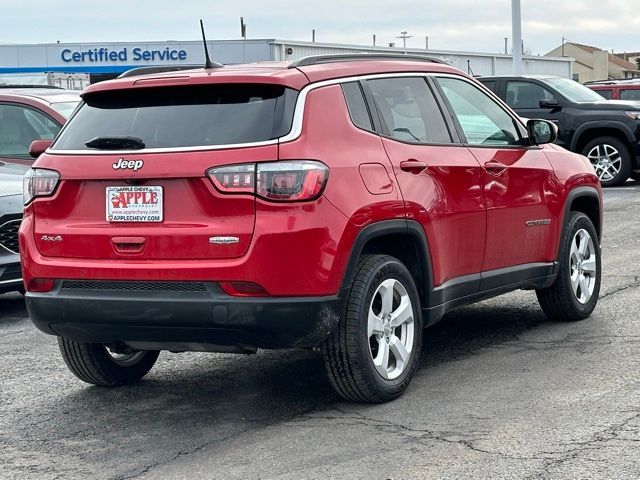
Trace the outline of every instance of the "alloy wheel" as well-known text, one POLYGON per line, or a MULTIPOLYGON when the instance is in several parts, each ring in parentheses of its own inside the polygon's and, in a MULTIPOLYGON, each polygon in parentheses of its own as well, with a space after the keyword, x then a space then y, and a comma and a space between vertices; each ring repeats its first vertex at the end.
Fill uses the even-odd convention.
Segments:
POLYGON ((415 328, 413 305, 405 287, 396 279, 387 279, 380 284, 373 295, 368 314, 368 337, 371 356, 376 370, 380 376, 386 380, 394 380, 401 375, 409 363, 414 342, 415 328))
POLYGON ((611 181, 617 176, 622 168, 622 157, 619 151, 614 147, 608 144, 601 144, 595 146, 588 152, 587 156, 594 167, 597 175, 601 181, 611 181))
POLYGON ((580 229, 575 234, 571 243, 570 252, 570 275, 572 290, 576 298, 580 303, 585 304, 592 298, 597 278, 596 252, 593 240, 589 234, 585 229, 580 229))

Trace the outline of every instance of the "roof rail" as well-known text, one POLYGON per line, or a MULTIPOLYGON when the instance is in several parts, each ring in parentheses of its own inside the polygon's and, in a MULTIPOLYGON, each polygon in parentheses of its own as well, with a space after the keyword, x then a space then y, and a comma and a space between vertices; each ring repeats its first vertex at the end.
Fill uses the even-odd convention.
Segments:
POLYGON ((640 77, 633 77, 635 78, 617 79, 601 80, 584 82, 584 85, 608 85, 629 84, 633 84, 640 83, 640 77))
POLYGON ((139 67, 128 70, 119 75, 117 78, 124 78, 137 76, 151 74, 168 72, 203 68, 202 65, 166 65, 162 66, 151 66, 139 67))
POLYGON ((359 53, 355 54, 334 54, 307 56, 289 63, 288 68, 292 68, 338 62, 358 61, 373 60, 386 61, 390 60, 395 61, 419 61, 442 64, 447 64, 444 60, 437 58, 428 56, 411 54, 379 53, 359 53))

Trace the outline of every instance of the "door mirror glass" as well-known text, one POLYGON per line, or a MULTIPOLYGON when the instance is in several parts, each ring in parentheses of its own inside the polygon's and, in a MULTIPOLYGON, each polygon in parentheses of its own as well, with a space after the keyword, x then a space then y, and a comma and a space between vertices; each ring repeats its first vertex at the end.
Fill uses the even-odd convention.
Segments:
POLYGON ((34 158, 37 158, 49 148, 52 144, 54 140, 46 139, 41 140, 36 140, 31 143, 29 149, 29 155, 34 158))
POLYGON ((557 126, 553 123, 549 121, 540 119, 532 119, 527 121, 527 128, 531 144, 540 145, 554 142, 557 137, 557 126))

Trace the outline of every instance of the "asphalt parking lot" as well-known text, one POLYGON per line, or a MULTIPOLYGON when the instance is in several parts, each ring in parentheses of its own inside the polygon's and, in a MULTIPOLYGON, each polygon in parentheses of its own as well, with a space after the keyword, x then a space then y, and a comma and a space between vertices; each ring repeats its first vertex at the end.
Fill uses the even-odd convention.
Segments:
POLYGON ((451 313, 441 323, 425 332, 422 364, 408 392, 397 401, 379 406, 351 404, 339 400, 326 379, 319 354, 311 351, 262 351, 252 356, 213 354, 162 354, 157 365, 140 385, 110 390, 85 386, 68 372, 58 352, 55 339, 36 331, 28 320, 21 295, 0 295, 0 478, 40 479, 67 478, 311 479, 518 478, 597 478, 636 479, 640 477, 640 214, 640 183, 630 183, 605 192, 605 233, 603 243, 603 284, 600 302, 592 318, 576 324, 547 322, 531 292, 518 292, 451 313))

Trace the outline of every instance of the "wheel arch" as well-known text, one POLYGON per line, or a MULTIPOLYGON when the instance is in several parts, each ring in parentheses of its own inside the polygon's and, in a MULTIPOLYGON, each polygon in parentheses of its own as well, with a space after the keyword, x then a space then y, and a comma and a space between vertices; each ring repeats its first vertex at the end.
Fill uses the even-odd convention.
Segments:
POLYGON ((581 125, 577 130, 573 138, 571 146, 571 150, 575 152, 581 153, 585 146, 592 140, 597 138, 610 136, 621 140, 627 147, 630 153, 632 153, 631 146, 634 140, 634 135, 627 126, 622 123, 616 122, 594 122, 581 125))
POLYGON ((559 239, 557 252, 559 258, 562 245, 561 242, 565 235, 568 224, 569 215, 574 211, 581 212, 588 216, 595 228, 600 241, 602 237, 602 213, 600 193, 595 187, 582 186, 574 189, 569 192, 565 204, 562 229, 559 239))
POLYGON ((356 236, 341 285, 341 293, 349 290, 355 274, 356 267, 361 256, 365 254, 387 254, 395 257, 403 263, 413 276, 422 306, 428 305, 428 299, 433 287, 433 280, 429 246, 426 234, 420 224, 414 221, 401 219, 379 221, 364 227, 356 236))

